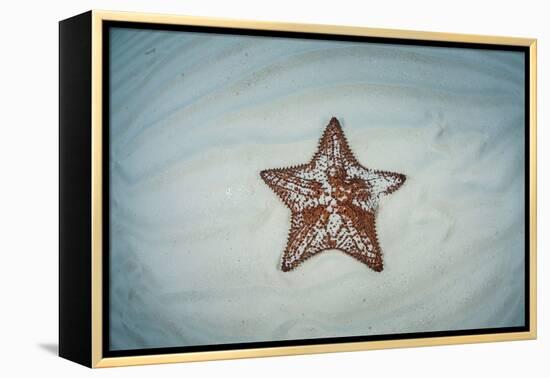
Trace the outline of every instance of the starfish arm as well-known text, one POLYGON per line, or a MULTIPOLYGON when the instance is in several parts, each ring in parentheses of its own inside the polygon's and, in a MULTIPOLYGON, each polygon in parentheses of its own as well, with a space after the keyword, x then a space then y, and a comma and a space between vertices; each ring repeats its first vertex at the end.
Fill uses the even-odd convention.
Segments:
POLYGON ((338 120, 333 117, 327 126, 320 140, 317 152, 314 156, 313 161, 317 169, 325 171, 330 168, 344 169, 348 164, 358 164, 352 153, 338 120))
POLYGON ((320 184, 313 180, 305 178, 303 173, 307 170, 307 165, 304 165, 291 168, 275 169, 264 170, 259 173, 263 180, 281 199, 291 210, 298 211, 318 205, 317 199, 319 196, 320 184))
POLYGON ((357 209, 357 211, 352 211, 341 214, 342 224, 336 236, 336 248, 344 252, 365 264, 375 271, 379 272, 383 270, 382 254, 377 238, 375 222, 375 218, 373 213, 364 211, 357 209))
POLYGON ((281 269, 286 272, 295 268, 308 258, 325 249, 328 249, 325 226, 326 220, 323 216, 322 208, 318 207, 301 213, 292 213, 291 228, 289 233, 287 245, 284 251, 281 263, 281 269))
POLYGON ((353 166, 348 169, 348 173, 350 177, 362 179, 367 185, 368 189, 368 193, 360 190, 354 196, 356 200, 354 204, 360 206, 363 210, 370 211, 375 211, 379 205, 380 199, 400 188, 406 180, 406 176, 402 174, 384 171, 379 171, 365 168, 361 166, 353 166))

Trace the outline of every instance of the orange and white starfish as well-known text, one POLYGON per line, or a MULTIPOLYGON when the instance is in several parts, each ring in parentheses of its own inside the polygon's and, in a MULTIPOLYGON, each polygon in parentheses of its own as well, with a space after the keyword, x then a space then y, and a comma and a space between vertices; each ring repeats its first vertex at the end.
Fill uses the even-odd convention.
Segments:
POLYGON ((322 135, 317 152, 309 163, 288 168, 270 169, 260 172, 261 178, 282 200, 291 211, 291 226, 286 247, 282 257, 281 270, 290 271, 307 259, 325 250, 334 249, 343 251, 378 272, 383 270, 382 255, 376 232, 375 214, 381 198, 399 188, 406 181, 403 174, 374 170, 363 167, 352 154, 338 120, 333 117, 322 135))

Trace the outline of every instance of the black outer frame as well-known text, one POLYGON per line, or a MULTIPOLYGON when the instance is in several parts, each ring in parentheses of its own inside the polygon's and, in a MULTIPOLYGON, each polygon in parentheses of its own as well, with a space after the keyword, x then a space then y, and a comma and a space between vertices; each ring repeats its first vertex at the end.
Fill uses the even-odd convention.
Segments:
MULTIPOLYGON (((60 293, 59 355, 91 368, 91 131, 91 11, 60 22, 60 236, 60 293)), ((524 52, 525 59, 525 323, 523 327, 494 328, 383 335, 258 342, 110 351, 109 338, 109 197, 109 69, 103 69, 102 117, 103 127, 103 151, 102 162, 104 199, 102 204, 103 250, 104 255, 102 269, 103 283, 103 330, 103 357, 113 357, 256 348, 387 340, 521 332, 530 331, 529 230, 530 208, 529 204, 530 140, 530 60, 529 47, 388 38, 242 29, 199 26, 172 25, 114 21, 103 21, 102 27, 103 37, 103 67, 109 67, 109 31, 111 27, 234 34, 273 37, 286 37, 363 42, 481 49, 524 52)))
POLYGON ((92 368, 91 349, 92 342, 91 309, 91 184, 91 123, 92 66, 92 11, 59 22, 59 356, 92 368))

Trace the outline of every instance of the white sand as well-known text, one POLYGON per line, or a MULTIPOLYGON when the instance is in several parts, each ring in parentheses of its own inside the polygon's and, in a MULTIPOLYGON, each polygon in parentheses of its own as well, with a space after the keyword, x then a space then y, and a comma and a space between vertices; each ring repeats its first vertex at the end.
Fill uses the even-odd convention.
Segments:
POLYGON ((111 346, 115 349, 141 348, 515 326, 524 324, 524 137, 523 58, 519 53, 274 39, 117 30, 112 39, 111 191, 111 346), (312 157, 322 131, 332 116, 339 118, 355 156, 366 167, 407 174, 405 186, 383 200, 378 213, 378 231, 384 258, 384 272, 377 273, 339 251, 325 251, 286 274, 278 267, 289 227, 290 212, 257 174, 263 169, 305 163, 312 157))

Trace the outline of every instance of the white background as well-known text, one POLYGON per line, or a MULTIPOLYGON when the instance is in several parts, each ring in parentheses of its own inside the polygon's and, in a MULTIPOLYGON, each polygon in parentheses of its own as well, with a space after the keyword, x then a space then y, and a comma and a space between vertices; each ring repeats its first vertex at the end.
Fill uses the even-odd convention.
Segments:
POLYGON ((92 375, 146 377, 153 375, 178 377, 193 376, 325 376, 439 376, 456 377, 489 375, 494 376, 542 376, 549 371, 550 335, 546 321, 547 303, 544 298, 548 285, 545 229, 549 227, 548 215, 543 211, 549 206, 544 194, 549 179, 544 169, 549 153, 545 148, 549 134, 545 126, 547 118, 549 53, 545 43, 550 37, 544 2, 540 1, 399 1, 362 1, 300 2, 296 0, 245 1, 169 0, 135 1, 71 1, 63 2, 15 1, 4 4, 1 26, 1 82, 2 102, 0 136, 1 191, 0 210, 2 224, 0 242, 2 257, 0 265, 1 315, 0 328, 0 370, 5 377, 45 375, 75 377, 92 375), (539 39, 538 75, 539 211, 538 263, 539 309, 539 337, 537 341, 529 341, 302 356, 124 368, 92 371, 56 357, 57 345, 58 151, 58 20, 92 9, 124 10, 307 23, 319 23, 466 33, 534 37, 539 39))

